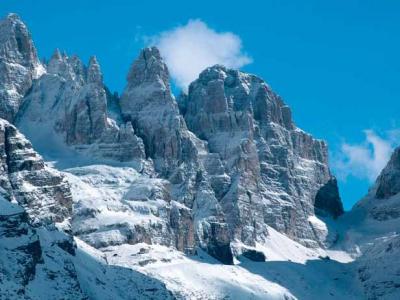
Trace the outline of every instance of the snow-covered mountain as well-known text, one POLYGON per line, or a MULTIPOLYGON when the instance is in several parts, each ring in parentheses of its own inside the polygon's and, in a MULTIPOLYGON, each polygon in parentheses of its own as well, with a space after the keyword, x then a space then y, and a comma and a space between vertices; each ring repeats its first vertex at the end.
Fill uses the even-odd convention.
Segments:
POLYGON ((1 178, 0 183, 0 299, 365 299, 393 299, 400 296, 399 268, 391 262, 399 259, 400 156, 397 150, 369 193, 351 212, 344 214, 336 180, 329 169, 327 145, 295 126, 290 109, 260 77, 217 65, 206 69, 177 100, 171 92, 168 68, 157 48, 144 48, 131 66, 123 95, 112 94, 104 84, 99 63, 93 56, 86 66, 77 56, 70 56, 57 50, 47 63, 39 62, 33 42, 26 27, 16 14, 9 14, 0 24, 0 114, 4 120, 0 121, 1 178))

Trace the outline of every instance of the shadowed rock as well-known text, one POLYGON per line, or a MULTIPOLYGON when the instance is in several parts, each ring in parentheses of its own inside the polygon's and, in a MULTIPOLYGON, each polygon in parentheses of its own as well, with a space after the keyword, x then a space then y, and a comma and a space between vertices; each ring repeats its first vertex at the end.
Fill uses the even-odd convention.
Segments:
POLYGON ((339 195, 339 191, 336 178, 332 178, 324 185, 319 189, 316 196, 314 205, 318 214, 324 215, 326 214, 336 218, 344 213, 344 211, 340 196, 339 195))

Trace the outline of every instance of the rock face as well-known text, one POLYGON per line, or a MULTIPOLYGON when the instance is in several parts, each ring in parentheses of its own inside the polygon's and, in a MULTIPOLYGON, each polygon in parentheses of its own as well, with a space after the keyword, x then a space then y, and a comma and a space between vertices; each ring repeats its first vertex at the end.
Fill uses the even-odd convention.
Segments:
POLYGON ((23 299, 184 299, 266 298, 283 299, 319 297, 319 285, 329 281, 335 284, 322 287, 325 296, 360 298, 362 286, 368 299, 399 299, 400 288, 398 258, 400 254, 400 147, 396 150, 367 196, 349 213, 328 225, 337 228, 337 235, 328 235, 327 225, 316 216, 337 218, 344 213, 336 181, 329 170, 326 144, 297 128, 292 119, 290 109, 264 81, 256 76, 217 65, 204 70, 190 86, 188 92, 175 99, 171 92, 168 69, 157 48, 145 48, 132 65, 122 97, 112 95, 104 84, 99 64, 94 56, 85 66, 78 57, 62 54, 57 50, 47 64, 41 65, 27 28, 15 14, 0 22, 0 116, 13 122, 16 126, 0 118, 0 299, 23 299), (359 258, 351 263, 339 263, 342 258, 322 256, 329 242, 335 243, 334 257, 344 248, 359 258), (63 164, 61 172, 51 168, 33 148, 32 143, 45 156, 63 164), (199 248, 223 263, 234 265, 237 257, 242 260, 240 267, 219 265, 199 248), (174 295, 155 277, 167 283, 174 295), (193 283, 201 283, 200 287, 193 289, 193 283), (17 127, 26 134, 30 141, 18 131, 17 127))
POLYGON ((86 68, 77 56, 69 57, 56 51, 47 66, 47 73, 34 83, 29 94, 24 99, 24 104, 17 117, 17 123, 19 127, 34 143, 39 145, 43 144, 43 140, 52 140, 55 150, 59 152, 68 147, 88 156, 125 162, 130 161, 136 162, 139 168, 143 168, 143 163, 145 156, 142 140, 136 136, 131 124, 122 122, 118 111, 110 111, 118 99, 109 93, 103 84, 100 67, 95 57, 91 58, 86 68))
POLYGON ((74 202, 74 215, 72 219, 72 228, 73 234, 92 246, 96 248, 101 248, 118 245, 143 243, 164 245, 175 248, 186 253, 193 253, 195 248, 193 221, 190 209, 172 200, 168 190, 169 183, 165 180, 154 178, 146 178, 132 168, 122 168, 97 165, 66 169, 66 174, 70 183, 74 202))
POLYGON ((318 214, 325 215, 329 215, 336 218, 344 213, 343 207, 339 193, 336 178, 333 177, 324 185, 319 189, 315 198, 315 204, 314 202, 315 209, 318 214))
POLYGON ((361 283, 365 290, 366 299, 396 299, 400 297, 400 266, 397 262, 400 256, 400 234, 394 235, 380 238, 366 250, 364 254, 357 263, 358 267, 358 273, 361 283))
POLYGON ((16 205, 1 197, 0 202, 1 211, 0 216, 0 295, 6 299, 37 299, 44 298, 61 299, 63 294, 78 299, 86 299, 80 288, 72 258, 75 254, 75 247, 72 238, 54 229, 36 225, 32 226, 28 215, 21 206, 16 205), (42 288, 45 284, 46 289, 42 288))
MULTIPOLYGON (((185 183, 188 187, 193 179, 183 178, 197 174, 182 174, 197 171, 192 169, 198 168, 200 155, 207 155, 205 145, 187 130, 185 122, 179 112, 177 104, 171 93, 169 79, 169 75, 167 67, 163 61, 157 48, 144 48, 133 64, 127 78, 128 83, 121 98, 121 111, 124 118, 132 123, 138 134, 144 141, 147 156, 153 159, 157 171, 161 176, 171 179, 172 184, 180 184, 185 183)), ((190 197, 185 196, 184 202, 190 206, 193 201, 190 197)))
MULTIPOLYGON (((157 48, 145 48, 132 66, 127 79, 128 83, 121 98, 121 111, 125 120, 132 123, 137 133, 144 141, 147 156, 153 160, 156 172, 161 176, 169 180, 171 184, 171 197, 192 210, 196 224, 196 237, 202 248, 220 248, 214 245, 216 239, 215 234, 220 231, 212 229, 219 224, 224 224, 224 217, 221 212, 221 208, 216 198, 212 184, 223 186, 224 180, 229 181, 223 169, 218 155, 213 155, 208 152, 206 143, 197 138, 194 134, 187 129, 185 121, 179 111, 178 105, 171 93, 169 81, 169 75, 167 67, 163 61, 157 48)), ((229 249, 229 238, 223 242, 225 248, 229 249)), ((214 250, 212 255, 217 255, 214 250)))
MULTIPOLYGON (((336 182, 331 175, 328 165, 326 144, 322 141, 316 140, 295 126, 291 117, 291 111, 263 80, 258 77, 216 65, 202 72, 197 80, 190 85, 188 95, 180 98, 180 107, 189 129, 208 144, 208 148, 211 153, 218 154, 223 163, 223 169, 231 181, 226 185, 216 185, 218 198, 229 225, 232 239, 237 239, 248 245, 254 245, 256 240, 262 240, 267 234, 267 224, 307 245, 315 246, 323 240, 323 236, 318 236, 308 218, 314 215, 314 202, 319 189, 328 184, 337 189, 336 182)), ((340 200, 329 195, 329 199, 325 199, 326 193, 320 192, 318 199, 318 209, 330 210, 329 206, 340 206, 332 208, 337 215, 342 212, 340 200)))
POLYGON ((9 14, 5 19, 0 21, 0 117, 12 121, 17 113, 22 101, 23 96, 27 93, 31 86, 33 80, 39 77, 45 71, 38 59, 37 54, 30 35, 26 27, 16 14, 9 14))
POLYGON ((33 223, 43 223, 62 222, 70 216, 72 211, 72 199, 68 184, 64 177, 58 172, 45 166, 42 159, 32 148, 30 143, 24 136, 19 133, 15 127, 4 120, 0 120, 0 144, 1 166, 0 183, 2 196, 10 201, 15 201, 25 209, 33 223))
POLYGON ((357 203, 353 210, 354 211, 363 211, 369 217, 378 221, 393 221, 400 220, 400 147, 395 149, 389 161, 378 177, 374 185, 370 190, 367 196, 357 203))
POLYGON ((6 121, 0 119, 0 150, 1 154, 0 165, 0 255, 0 299, 11 299, 109 299, 116 295, 126 299, 138 298, 149 299, 172 299, 173 297, 162 283, 132 270, 112 267, 102 258, 89 255, 94 249, 87 252, 87 249, 77 248, 72 235, 69 220, 72 214, 72 198, 69 184, 61 173, 46 166, 40 156, 33 150, 31 145, 17 129, 6 121))
POLYGON ((376 180, 375 185, 370 189, 368 194, 355 205, 351 211, 344 216, 350 221, 349 229, 346 235, 346 239, 350 240, 355 239, 359 249, 361 249, 362 254, 356 262, 358 277, 364 289, 365 293, 367 299, 396 299, 400 297, 400 273, 399 264, 393 262, 398 261, 400 254, 400 238, 399 234, 400 222, 400 148, 396 148, 391 158, 376 180))
POLYGON ((48 275, 54 280, 49 284, 49 292, 47 296, 58 298, 60 292, 82 299, 84 296, 81 292, 76 276, 71 276, 75 271, 72 261, 72 257, 75 253, 75 247, 72 237, 58 231, 54 225, 59 222, 59 226, 68 230, 68 219, 71 215, 72 209, 72 199, 68 184, 65 179, 59 172, 46 167, 42 159, 32 148, 31 144, 19 133, 15 127, 4 120, 0 120, 1 182, 0 211, 0 237, 1 267, 0 294, 9 298, 25 298, 45 296, 39 287, 48 275))
MULTIPOLYGON (((111 94, 104 85, 101 70, 97 61, 93 56, 86 67, 77 56, 70 57, 57 50, 45 67, 46 71, 30 84, 29 92, 25 92, 15 123, 40 151, 47 155, 51 153, 56 160, 64 159, 68 154, 72 160, 77 160, 74 153, 78 152, 103 163, 109 160, 128 163, 138 171, 159 179, 144 177, 134 182, 127 180, 132 190, 141 196, 144 181, 152 192, 140 206, 140 199, 129 200, 119 194, 110 210, 111 205, 104 211, 91 207, 92 203, 78 200, 83 206, 74 213, 75 233, 93 246, 102 247, 113 244, 146 242, 173 245, 182 250, 199 246, 222 261, 229 263, 233 261, 232 242, 252 246, 268 237, 268 225, 306 245, 314 247, 323 245, 326 233, 315 224, 314 210, 327 212, 335 217, 342 212, 336 184, 328 169, 326 145, 300 130, 293 123, 290 110, 276 94, 258 77, 217 66, 206 69, 190 87, 188 95, 180 96, 178 104, 171 92, 168 70, 157 48, 145 48, 132 66, 127 79, 127 85, 121 99, 111 94), (106 211, 146 214, 146 218, 156 218, 152 226, 120 221, 100 225, 108 234, 101 236, 90 226, 106 211)), ((83 182, 87 179, 92 188, 100 190, 108 180, 97 182, 98 170, 86 179, 81 170, 71 170, 72 174, 76 171, 83 182)), ((29 56, 35 61, 36 53, 25 27, 27 43, 33 54, 29 56)), ((34 67, 27 71, 34 79, 34 67)), ((110 199, 100 197, 105 204, 110 199)))
POLYGON ((390 160, 386 166, 382 171, 380 175, 377 180, 377 184, 376 197, 379 199, 385 199, 395 195, 400 192, 400 147, 396 149, 392 155, 390 160))

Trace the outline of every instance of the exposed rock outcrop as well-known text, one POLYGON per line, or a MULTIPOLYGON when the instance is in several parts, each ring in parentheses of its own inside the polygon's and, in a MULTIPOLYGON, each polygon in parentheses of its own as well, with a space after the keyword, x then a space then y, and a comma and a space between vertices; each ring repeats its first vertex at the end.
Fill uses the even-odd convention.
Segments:
POLYGON ((68 184, 63 175, 56 171, 47 167, 40 156, 34 151, 29 141, 21 134, 17 130, 13 125, 4 120, 0 120, 0 160, 1 168, 0 179, 1 193, 4 198, 10 201, 15 201, 25 209, 33 223, 43 223, 62 222, 71 216, 72 208, 72 199, 68 184))
POLYGON ((353 211, 359 211, 365 214, 366 219, 371 218, 378 221, 393 221, 400 220, 400 147, 395 149, 389 161, 378 177, 374 185, 370 190, 369 193, 354 206, 353 211))
MULTIPOLYGON (((118 196, 112 209, 108 206, 106 211, 121 212, 138 212, 156 220, 152 226, 119 221, 100 226, 103 230, 101 234, 89 224, 105 213, 85 203, 74 215, 75 233, 93 246, 102 247, 115 244, 147 242, 174 245, 180 250, 191 251, 198 245, 222 261, 229 263, 233 262, 232 240, 252 247, 266 238, 269 225, 308 246, 323 245, 327 233, 315 224, 314 210, 323 211, 335 217, 343 212, 335 181, 328 168, 326 145, 300 130, 293 123, 290 110, 265 82, 255 76, 217 66, 206 69, 190 87, 187 95, 182 95, 177 102, 171 92, 168 69, 156 47, 143 49, 133 64, 127 78, 127 85, 121 99, 111 94, 104 85, 99 63, 93 56, 86 67, 77 56, 70 57, 57 50, 45 67, 46 72, 30 83, 29 92, 24 92, 15 122, 41 152, 57 160, 69 156, 71 160, 78 160, 70 149, 102 162, 115 161, 128 163, 141 173, 162 179, 144 177, 130 183, 132 192, 141 195, 142 179, 152 192, 144 199, 128 199, 118 196)), ((36 53, 28 32, 24 26, 27 46, 22 49, 32 49, 28 60, 37 70, 36 53)), ((89 181, 93 188, 100 189, 94 181, 89 181)))
POLYGON ((391 235, 393 236, 382 237, 378 239, 367 249, 363 255, 357 262, 357 272, 362 286, 364 287, 366 299, 396 299, 400 297, 400 264, 396 263, 400 256, 400 235, 391 235))
POLYGON ((9 14, 6 18, 0 21, 0 117, 12 121, 18 111, 23 99, 24 95, 28 92, 32 85, 32 81, 40 76, 45 71, 38 59, 36 50, 34 46, 29 32, 24 24, 16 14, 9 14))
POLYGON ((382 171, 377 180, 376 198, 383 199, 388 198, 395 195, 400 192, 400 146, 394 152, 391 157, 388 163, 382 171))
MULTIPOLYGON (((187 129, 185 121, 179 111, 178 105, 171 93, 168 70, 157 48, 153 47, 143 50, 133 64, 129 73, 127 85, 121 99, 121 111, 125 120, 132 123, 137 133, 144 141, 146 153, 154 162, 155 169, 159 175, 171 181, 171 197, 193 210, 196 230, 196 237, 201 247, 209 248, 209 241, 214 241, 217 231, 212 230, 211 222, 224 223, 224 219, 212 185, 224 186, 224 180, 229 181, 223 169, 218 155, 210 154, 207 148, 207 144, 199 139, 187 129)), ((223 242, 229 250, 229 236, 227 241, 223 242)), ((212 251, 213 256, 218 256, 219 251, 212 251)))
POLYGON ((37 299, 44 296, 54 298, 58 298, 60 294, 70 295, 79 299, 85 298, 80 288, 72 258, 75 254, 75 245, 71 236, 58 230, 55 225, 67 231, 70 229, 68 221, 72 212, 72 199, 68 184, 63 176, 58 172, 47 167, 39 155, 33 150, 31 145, 15 127, 4 120, 0 120, 0 179, 1 194, 0 199, 0 267, 1 271, 0 294, 8 299, 37 299), (46 284, 48 291, 44 291, 41 287, 46 277, 52 279, 46 284))
MULTIPOLYGON (((207 141, 209 151, 220 156, 223 163, 223 169, 230 178, 230 182, 224 186, 224 191, 220 189, 221 185, 217 185, 217 193, 230 228, 232 239, 238 239, 248 245, 254 245, 256 240, 262 240, 267 234, 267 224, 307 245, 314 246, 323 242, 324 236, 319 236, 307 218, 314 215, 314 203, 318 190, 329 182, 335 188, 336 182, 331 175, 328 165, 326 144, 322 141, 314 139, 294 125, 291 116, 291 111, 263 80, 257 77, 217 65, 202 72, 197 80, 190 85, 188 95, 180 97, 179 106, 184 115, 188 128, 203 140, 207 141)), ((329 207, 331 201, 337 202, 340 207, 340 199, 325 199, 325 193, 320 193, 318 199, 318 207, 329 207)))
POLYGON ((68 57, 56 50, 53 56, 47 64, 47 73, 34 83, 29 94, 24 99, 24 104, 19 113, 17 119, 18 127, 31 139, 34 144, 41 146, 44 140, 53 142, 54 151, 63 152, 68 147, 88 156, 124 162, 131 161, 136 162, 138 170, 145 167, 144 159, 145 154, 142 140, 136 136, 131 124, 122 122, 118 111, 110 111, 106 104, 118 101, 104 86, 100 67, 95 57, 91 58, 86 68, 77 56, 68 57), (110 116, 116 116, 115 120, 110 116))
POLYGON ((164 245, 175 248, 186 253, 193 253, 195 249, 194 230, 194 224, 190 209, 172 200, 169 191, 169 182, 162 179, 144 177, 132 168, 120 168, 97 165, 67 169, 65 173, 69 179, 74 200, 74 215, 72 219, 72 228, 74 235, 96 248, 103 248, 108 246, 143 243, 164 245))
POLYGON ((343 205, 340 197, 336 178, 332 177, 329 181, 318 190, 315 200, 314 206, 317 213, 323 215, 331 215, 334 219, 338 217, 344 213, 343 205))
MULTIPOLYGON (((4 120, 0 120, 0 246, 0 299, 75 299, 79 300, 94 299, 109 299, 116 295, 124 299, 140 298, 147 299, 173 299, 173 295, 167 290, 164 284, 135 271, 107 265, 106 259, 96 256, 83 241, 79 249, 75 243, 69 222, 72 212, 72 200, 70 187, 63 175, 47 166, 25 138, 15 127, 4 120)), ((184 219, 182 224, 188 223, 184 219)))

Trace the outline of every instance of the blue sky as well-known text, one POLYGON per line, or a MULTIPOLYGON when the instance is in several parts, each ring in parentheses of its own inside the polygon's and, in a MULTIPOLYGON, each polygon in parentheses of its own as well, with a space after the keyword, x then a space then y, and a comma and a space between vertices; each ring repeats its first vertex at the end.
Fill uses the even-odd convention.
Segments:
POLYGON ((149 39, 144 37, 153 37, 186 25, 189 20, 200 20, 206 28, 217 33, 230 32, 243 43, 239 55, 251 58, 252 62, 244 65, 241 69, 262 76, 276 92, 280 94, 291 107, 297 125, 317 137, 328 141, 331 154, 331 163, 334 171, 339 177, 340 188, 345 207, 349 208, 366 193, 374 175, 387 157, 390 149, 399 141, 396 129, 400 128, 400 38, 400 2, 395 0, 373 1, 368 0, 308 1, 204 1, 192 3, 180 1, 98 1, 2 0, 0 4, 0 16, 14 11, 21 16, 30 29, 40 56, 48 58, 57 47, 71 54, 78 54, 85 62, 93 53, 97 56, 103 71, 106 84, 113 90, 122 91, 130 64, 149 39))

